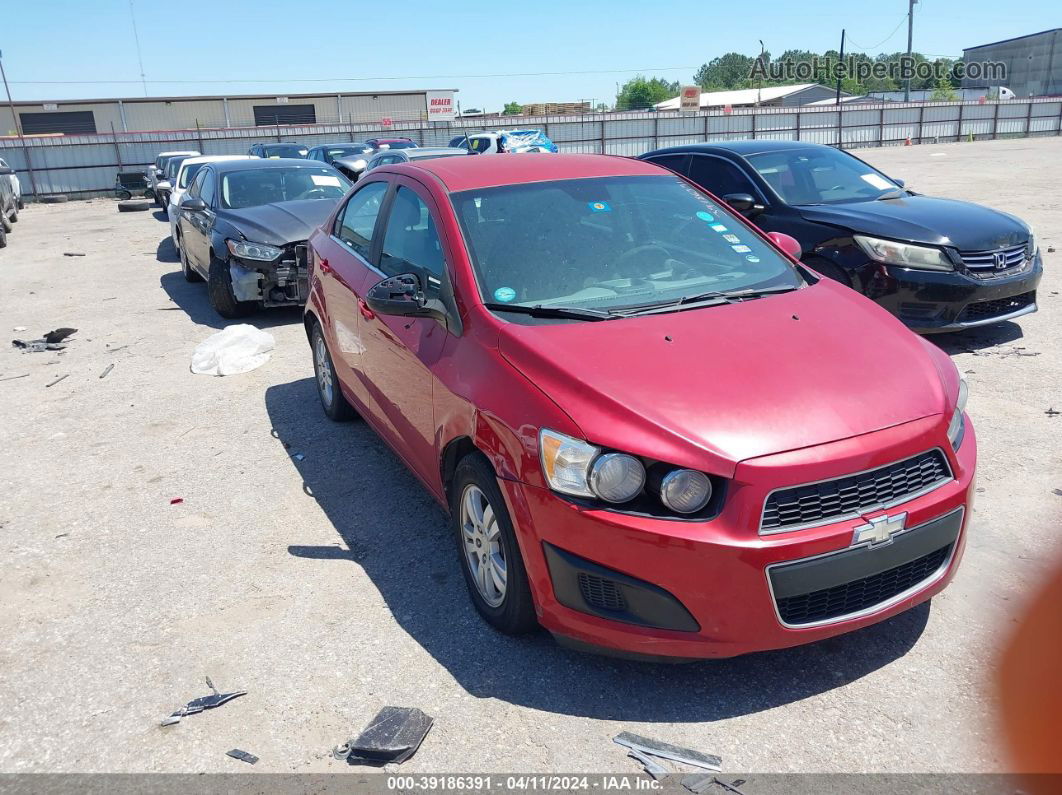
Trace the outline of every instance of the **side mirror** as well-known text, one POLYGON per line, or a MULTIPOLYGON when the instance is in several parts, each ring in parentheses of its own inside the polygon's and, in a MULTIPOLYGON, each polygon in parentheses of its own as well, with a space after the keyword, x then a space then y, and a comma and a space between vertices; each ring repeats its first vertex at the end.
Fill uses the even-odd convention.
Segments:
POLYGON ((800 260, 802 253, 802 247, 798 240, 788 234, 777 232, 768 232, 767 237, 778 247, 795 259, 800 260))
POLYGON ((756 203, 755 199, 752 195, 745 193, 734 193, 725 195, 721 198, 732 208, 741 213, 750 217, 763 211, 764 207, 756 203))
POLYGON ((7 167, 0 167, 0 175, 10 175, 15 173, 14 169, 7 167))
POLYGON ((905 188, 906 185, 905 180, 901 179, 893 179, 892 181, 898 186, 901 188, 905 188))
POLYGON ((207 205, 201 198, 188 196, 187 195, 182 198, 180 205, 181 211, 194 212, 200 212, 207 209, 207 205))
POLYGON ((372 286, 365 295, 365 302, 372 311, 382 315, 417 317, 432 317, 445 321, 446 313, 444 305, 436 299, 428 298, 422 290, 420 280, 415 273, 405 273, 384 279, 372 286))

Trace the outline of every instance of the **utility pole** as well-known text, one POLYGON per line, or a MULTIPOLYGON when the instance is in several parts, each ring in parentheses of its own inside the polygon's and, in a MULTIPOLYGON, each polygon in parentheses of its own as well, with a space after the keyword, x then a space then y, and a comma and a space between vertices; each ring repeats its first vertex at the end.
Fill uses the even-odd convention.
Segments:
POLYGON ((38 193, 29 150, 24 137, 19 119, 14 107, 10 91, 6 77, 6 73, 3 67, 2 52, 0 52, 0 77, 2 77, 9 105, 16 131, 22 147, 27 171, 30 179, 32 192, 35 200, 39 199, 38 193))
MULTIPOLYGON (((909 0, 908 27, 907 55, 909 60, 912 54, 913 36, 913 19, 914 7, 918 0, 909 0)), ((911 79, 909 76, 905 81, 905 102, 910 102, 910 97, 911 79)))
MULTIPOLYGON (((762 76, 758 79, 756 108, 760 106, 762 98, 762 76)), ((763 41, 759 40, 761 47, 760 59, 761 69, 765 69, 767 65, 765 59, 765 47, 763 41)))
MULTIPOLYGON (((836 97, 835 104, 839 106, 841 102, 842 82, 841 73, 839 70, 836 88, 836 97)), ((844 64, 845 34, 847 32, 843 28, 840 47, 840 62, 842 69, 844 64)))

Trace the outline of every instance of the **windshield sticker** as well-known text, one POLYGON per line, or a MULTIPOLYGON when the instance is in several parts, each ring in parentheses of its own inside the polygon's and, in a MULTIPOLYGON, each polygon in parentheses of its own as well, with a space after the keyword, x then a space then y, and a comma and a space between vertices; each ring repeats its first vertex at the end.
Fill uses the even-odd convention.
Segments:
POLYGON ((604 202, 588 202, 588 206, 592 212, 598 213, 599 212, 610 212, 611 209, 608 203, 604 202))
POLYGON ((887 190, 893 188, 894 186, 886 180, 874 173, 861 175, 861 179, 863 180, 872 186, 881 190, 887 190))
POLYGON ((736 244, 741 242, 739 237, 735 235, 731 234, 724 234, 723 237, 726 241, 731 243, 736 244))
POLYGON ((735 252, 740 253, 747 253, 751 252, 751 248, 746 245, 732 245, 731 247, 735 252))
POLYGON ((494 298, 499 301, 508 303, 514 300, 516 296, 516 291, 510 287, 500 287, 494 291, 494 298))
POLYGON ((711 228, 715 231, 720 233, 727 232, 728 228, 722 224, 712 224, 711 228))
POLYGON ((703 211, 699 211, 696 213, 696 217, 706 222, 710 223, 714 221, 715 217, 711 214, 707 212, 703 211))
POLYGON ((751 263, 756 263, 760 262, 760 258, 754 255, 750 254, 746 256, 746 260, 751 263))
POLYGON ((340 181, 338 177, 329 175, 323 175, 311 174, 311 179, 314 185, 318 186, 341 187, 340 181))

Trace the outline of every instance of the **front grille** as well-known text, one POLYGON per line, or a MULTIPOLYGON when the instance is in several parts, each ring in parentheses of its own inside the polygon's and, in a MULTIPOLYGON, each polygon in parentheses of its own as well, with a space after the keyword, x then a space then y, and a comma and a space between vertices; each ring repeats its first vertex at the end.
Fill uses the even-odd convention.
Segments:
POLYGON ((1035 302, 1035 291, 1026 293, 1002 299, 996 299, 968 304, 958 316, 958 322, 970 322, 1009 314, 1030 305, 1035 302))
POLYGON ((837 618, 859 612, 885 602, 933 576, 948 559, 952 545, 948 545, 909 562, 879 573, 826 589, 776 600, 779 615, 786 625, 804 625, 837 618))
POLYGON ((959 252, 964 264, 971 274, 979 278, 991 278, 1002 275, 1008 275, 1024 266, 1027 260, 1027 244, 1021 244, 991 251, 959 252), (997 261, 997 254, 1002 257, 997 261))
POLYGON ((941 450, 931 450, 909 459, 866 472, 817 483, 777 490, 769 495, 765 504, 761 521, 761 532, 775 532, 802 526, 827 523, 883 506, 896 504, 935 487, 952 477, 947 462, 941 450))
POLYGON ((595 608, 604 610, 623 611, 627 610, 627 603, 622 591, 616 582, 612 580, 580 571, 578 575, 578 583, 580 592, 586 603, 595 608))

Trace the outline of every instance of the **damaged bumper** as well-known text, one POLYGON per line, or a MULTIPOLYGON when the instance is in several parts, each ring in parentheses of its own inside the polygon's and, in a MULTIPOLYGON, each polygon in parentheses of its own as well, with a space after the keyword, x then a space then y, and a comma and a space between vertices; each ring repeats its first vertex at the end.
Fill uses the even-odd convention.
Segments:
POLYGON ((807 643, 877 623, 930 598, 948 585, 963 555, 977 448, 971 426, 957 454, 942 440, 939 416, 816 448, 745 461, 738 466, 721 515, 709 521, 677 521, 585 508, 547 490, 512 481, 501 481, 517 530, 542 625, 573 645, 639 657, 703 658, 725 657, 807 643), (779 532, 760 532, 768 497, 774 490, 844 478, 926 454, 938 450, 946 459, 946 475, 925 491, 813 525, 779 532), (903 514, 902 529, 880 541, 866 541, 856 532, 871 520, 903 514))
POLYGON ((285 306, 301 306, 305 304, 308 293, 308 271, 307 246, 305 242, 285 247, 280 257, 268 262, 232 257, 229 264, 234 298, 239 301, 256 302, 267 308, 285 306))

